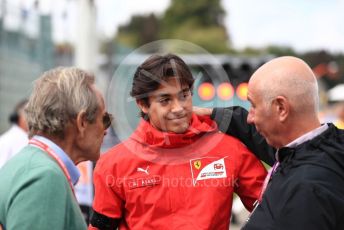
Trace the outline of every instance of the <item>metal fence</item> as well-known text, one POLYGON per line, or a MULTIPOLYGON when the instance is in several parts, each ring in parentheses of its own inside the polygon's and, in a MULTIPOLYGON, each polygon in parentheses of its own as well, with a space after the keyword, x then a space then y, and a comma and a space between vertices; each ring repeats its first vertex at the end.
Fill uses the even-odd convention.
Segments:
POLYGON ((8 118, 16 103, 21 100, 28 97, 32 88, 32 82, 44 71, 50 68, 54 65, 54 57, 51 27, 51 17, 48 15, 38 15, 38 34, 36 38, 29 37, 23 30, 17 30, 15 31, 4 28, 3 18, 0 19, 0 133, 4 132, 9 127, 8 118))

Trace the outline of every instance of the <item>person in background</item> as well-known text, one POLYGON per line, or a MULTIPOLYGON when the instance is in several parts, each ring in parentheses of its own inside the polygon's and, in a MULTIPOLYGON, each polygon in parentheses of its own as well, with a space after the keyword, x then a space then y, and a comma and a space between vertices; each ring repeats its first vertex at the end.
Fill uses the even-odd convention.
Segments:
POLYGON ((262 195, 254 211, 243 229, 248 230, 257 230, 276 229, 283 230, 296 229, 328 230, 344 229, 344 221, 343 217, 344 209, 344 131, 337 128, 332 124, 320 124, 318 117, 318 105, 319 101, 317 81, 310 67, 301 59, 294 57, 281 57, 272 60, 260 67, 252 76, 248 85, 248 99, 251 103, 251 107, 248 113, 244 109, 239 107, 208 109, 201 109, 196 113, 212 115, 223 131, 237 137, 242 141, 261 159, 273 166, 269 173, 263 188, 262 195))
MULTIPOLYGON (((84 216, 86 223, 89 224, 91 213, 92 215, 92 204, 94 195, 93 176, 93 170, 96 162, 86 161, 78 164, 77 166, 80 172, 80 177, 77 184, 75 186, 75 194, 82 212, 84 216)), ((107 130, 101 146, 101 151, 100 149, 101 154, 106 152, 106 151, 120 142, 120 141, 111 125, 107 130)))
POLYGON ((94 84, 94 75, 73 67, 57 68, 46 72, 36 81, 25 111, 29 129, 29 144, 8 162, 0 171, 0 224, 3 228, 12 230, 21 229, 27 229, 44 230, 48 229, 65 230, 69 229, 73 230, 86 229, 87 227, 74 194, 74 185, 79 179, 79 172, 76 165, 81 162, 88 160, 96 161, 99 157, 101 144, 107 128, 111 125, 111 117, 105 110, 103 97, 94 84))
POLYGON ((344 101, 340 101, 342 102, 338 102, 336 110, 337 114, 337 119, 334 123, 336 127, 340 129, 344 129, 344 101))
POLYGON ((25 146, 28 144, 28 136, 27 132, 28 132, 27 124, 24 112, 24 109, 27 103, 27 99, 21 101, 16 105, 14 110, 9 118, 10 123, 12 124, 10 129, 0 136, 0 168, 11 158, 17 153, 25 146))
POLYGON ((240 142, 236 139, 218 132, 216 124, 207 117, 197 116, 192 113, 192 88, 194 80, 189 69, 182 59, 172 53, 163 56, 153 55, 137 68, 132 85, 131 96, 135 98, 141 113, 142 118, 137 128, 129 139, 116 146, 103 155, 97 163, 94 173, 95 197, 93 205, 94 212, 89 229, 157 229, 229 229, 232 201, 234 191, 240 197, 248 210, 252 210, 254 203, 259 196, 266 173, 265 169, 259 160, 240 142))

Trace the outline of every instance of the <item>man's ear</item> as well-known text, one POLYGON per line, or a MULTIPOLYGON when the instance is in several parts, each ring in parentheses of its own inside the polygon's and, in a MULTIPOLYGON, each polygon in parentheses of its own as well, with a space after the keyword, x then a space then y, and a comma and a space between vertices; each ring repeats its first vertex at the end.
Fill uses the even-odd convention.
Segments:
POLYGON ((148 112, 148 107, 144 101, 142 100, 136 100, 137 105, 141 110, 143 113, 147 114, 148 112))
POLYGON ((277 113, 279 117, 279 120, 282 122, 286 121, 287 118, 290 112, 290 105, 286 97, 282 96, 277 96, 274 100, 275 108, 277 113))
POLYGON ((85 134, 87 125, 88 125, 87 116, 85 111, 82 111, 78 113, 76 119, 76 125, 78 132, 81 136, 82 138, 85 134))

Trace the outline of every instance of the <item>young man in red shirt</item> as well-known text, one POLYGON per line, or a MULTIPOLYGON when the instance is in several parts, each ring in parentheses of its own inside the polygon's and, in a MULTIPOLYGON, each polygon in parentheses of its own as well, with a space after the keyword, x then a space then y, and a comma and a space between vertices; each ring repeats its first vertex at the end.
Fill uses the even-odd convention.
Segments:
POLYGON ((142 118, 136 130, 127 140, 111 149, 101 157, 96 166, 94 174, 95 196, 93 207, 94 212, 89 229, 145 229, 229 229, 233 192, 237 193, 248 210, 252 211, 254 202, 258 199, 266 172, 259 160, 237 139, 219 132, 215 123, 208 117, 198 116, 192 113, 192 88, 194 80, 190 71, 185 63, 176 55, 169 54, 164 56, 154 55, 147 59, 137 70, 134 76, 131 94, 135 99, 141 111, 142 118))

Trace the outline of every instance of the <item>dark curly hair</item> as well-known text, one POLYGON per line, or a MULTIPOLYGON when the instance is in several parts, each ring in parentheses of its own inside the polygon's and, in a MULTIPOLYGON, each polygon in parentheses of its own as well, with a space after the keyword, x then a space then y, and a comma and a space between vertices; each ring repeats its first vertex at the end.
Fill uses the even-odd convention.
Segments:
MULTIPOLYGON (((176 55, 172 54, 167 54, 162 56, 160 55, 152 55, 141 64, 137 69, 134 76, 132 87, 130 94, 133 97, 137 100, 141 100, 145 105, 150 106, 149 101, 149 94, 154 91, 158 89, 162 81, 166 81, 169 77, 177 77, 182 85, 187 85, 190 89, 192 91, 194 80, 192 74, 190 70, 186 64, 181 58, 176 55)), ((144 113, 141 112, 141 116, 144 117, 144 113)))

